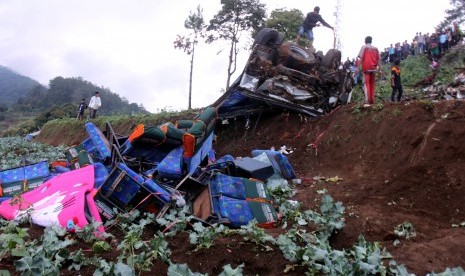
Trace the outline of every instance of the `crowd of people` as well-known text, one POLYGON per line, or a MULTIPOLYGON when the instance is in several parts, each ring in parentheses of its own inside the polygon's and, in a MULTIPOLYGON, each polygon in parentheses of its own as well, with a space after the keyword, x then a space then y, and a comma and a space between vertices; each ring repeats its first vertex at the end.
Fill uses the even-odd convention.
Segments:
MULTIPOLYGON (((421 32, 417 32, 409 44, 406 39, 403 43, 398 42, 387 47, 380 54, 381 60, 380 58, 381 64, 394 64, 395 60, 404 60, 410 55, 426 55, 433 61, 439 59, 441 55, 457 44, 462 43, 463 39, 463 33, 454 21, 452 26, 438 32, 422 34, 421 32)), ((357 60, 348 58, 344 63, 344 68, 349 68, 357 66, 358 64, 357 60)))
POLYGON ((381 73, 381 66, 387 64, 391 64, 391 76, 390 81, 392 89, 391 100, 392 102, 401 100, 403 92, 400 70, 400 61, 405 59, 410 55, 427 55, 432 62, 431 67, 433 71, 431 75, 435 76, 439 58, 452 47, 463 42, 463 35, 458 25, 454 22, 452 26, 440 31, 429 34, 416 33, 410 44, 406 40, 402 43, 391 44, 380 53, 378 49, 371 45, 372 39, 370 36, 366 37, 365 42, 360 51, 356 59, 347 59, 343 64, 343 68, 353 71, 354 81, 357 85, 360 81, 360 75, 362 78, 362 87, 365 94, 365 104, 374 104, 375 86, 375 75, 381 73))
POLYGON ((410 55, 419 55, 426 54, 432 59, 436 60, 451 47, 455 46, 461 42, 463 35, 458 25, 454 22, 452 26, 436 32, 423 34, 421 32, 417 32, 410 43, 406 40, 402 43, 399 42, 394 44, 390 44, 381 54, 381 61, 384 63, 392 63, 397 59, 402 60, 406 58, 410 55))

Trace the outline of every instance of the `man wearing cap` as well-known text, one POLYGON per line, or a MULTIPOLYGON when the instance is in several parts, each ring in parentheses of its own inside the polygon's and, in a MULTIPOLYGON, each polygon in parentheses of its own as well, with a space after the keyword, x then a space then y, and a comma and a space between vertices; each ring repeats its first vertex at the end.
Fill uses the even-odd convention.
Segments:
POLYGON ((312 29, 317 26, 319 26, 318 22, 331 29, 333 30, 335 29, 331 26, 325 21, 323 19, 319 13, 320 9, 317 5, 313 12, 309 12, 303 22, 299 30, 298 35, 295 42, 299 43, 300 41, 300 37, 305 34, 307 34, 306 35, 308 39, 308 48, 313 49, 313 42, 314 38, 312 29))
POLYGON ((88 107, 89 105, 90 111, 90 117, 95 119, 97 111, 101 106, 101 100, 99 96, 99 92, 95 92, 95 95, 91 98, 88 107))

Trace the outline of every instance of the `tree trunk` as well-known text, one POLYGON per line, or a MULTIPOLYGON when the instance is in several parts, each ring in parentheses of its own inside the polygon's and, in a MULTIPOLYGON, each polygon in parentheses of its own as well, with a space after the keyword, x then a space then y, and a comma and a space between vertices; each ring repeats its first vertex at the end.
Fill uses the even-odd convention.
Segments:
POLYGON ((231 69, 233 62, 234 48, 235 42, 233 41, 232 40, 231 44, 229 56, 229 60, 227 74, 226 88, 225 92, 226 91, 229 89, 231 76, 232 75, 231 70, 231 69))
POLYGON ((195 51, 195 42, 192 47, 191 59, 190 64, 190 69, 189 86, 188 104, 188 110, 191 110, 191 106, 192 92, 192 88, 193 70, 194 55, 195 51))

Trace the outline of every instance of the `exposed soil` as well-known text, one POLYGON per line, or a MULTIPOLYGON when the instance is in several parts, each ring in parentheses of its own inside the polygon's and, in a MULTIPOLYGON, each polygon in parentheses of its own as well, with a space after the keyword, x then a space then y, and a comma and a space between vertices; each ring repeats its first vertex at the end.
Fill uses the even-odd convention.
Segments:
MULTIPOLYGON (((377 241, 391 253, 398 264, 404 264, 409 272, 421 275, 434 271, 441 272, 448 267, 465 266, 465 228, 451 226, 465 221, 465 142, 465 101, 444 101, 436 103, 420 101, 395 104, 385 104, 381 110, 375 110, 377 106, 363 108, 357 105, 343 106, 324 118, 313 119, 290 113, 281 114, 252 118, 250 128, 245 129, 245 122, 239 119, 217 127, 218 138, 215 149, 219 155, 250 156, 253 149, 279 148, 284 145, 288 148, 293 148, 293 152, 287 156, 302 181, 295 199, 302 202, 305 210, 315 208, 315 198, 320 198, 316 191, 324 187, 334 199, 342 202, 346 208, 344 229, 334 234, 331 241, 333 246, 339 249, 351 247, 361 234, 370 242, 377 241), (408 240, 397 237, 393 228, 406 221, 410 222, 417 232, 417 236, 408 240), (313 180, 315 176, 326 177, 340 177, 343 181, 318 183, 313 180), (394 239, 400 239, 400 245, 393 246, 394 239)), ((234 236, 217 240, 211 248, 197 251, 190 245, 186 234, 180 234, 169 240, 171 260, 176 263, 187 263, 192 271, 217 275, 225 264, 237 265, 244 263, 244 274, 249 275, 283 275, 289 262, 284 259, 278 248, 268 251, 234 236)), ((166 275, 167 265, 157 260, 151 272, 142 275, 166 275)), ((14 272, 13 263, 3 259, 0 268, 14 272)), ((90 267, 81 270, 80 275, 90 275, 96 268, 90 267)), ((40 235, 42 230, 38 227, 30 229, 31 236, 40 235)), ((278 227, 266 231, 276 237, 282 230, 278 227)), ((298 268, 287 275, 303 275, 305 270, 298 268)), ((110 259, 118 254, 113 251, 104 257, 110 259)), ((147 228, 149 238, 152 230, 147 228)), ((81 248, 90 248, 85 243, 81 248)), ((63 270, 63 274, 72 274, 63 270)))
POLYGON ((315 176, 340 177, 343 181, 324 184, 329 194, 346 207, 346 224, 343 230, 333 236, 332 243, 335 248, 350 248, 361 233, 369 241, 377 241, 391 253, 398 264, 405 264, 409 272, 421 275, 434 271, 443 271, 448 267, 465 266, 465 229, 451 226, 465 221, 465 202, 463 198, 465 187, 465 101, 443 101, 433 105, 429 102, 406 102, 399 104, 385 104, 382 110, 376 111, 374 107, 362 108, 352 105, 346 106, 319 120, 310 120, 294 114, 283 114, 259 121, 255 131, 245 129, 240 123, 233 125, 235 137, 232 144, 220 139, 217 147, 219 152, 232 154, 236 156, 249 156, 252 149, 274 147, 278 149, 284 145, 295 149, 288 157, 303 182, 298 188, 297 200, 303 202, 305 209, 313 208, 317 190, 322 188, 312 180, 315 176), (412 223, 418 235, 408 240, 401 240, 400 245, 394 246, 393 241, 398 238, 393 231, 395 227, 405 221, 412 223))

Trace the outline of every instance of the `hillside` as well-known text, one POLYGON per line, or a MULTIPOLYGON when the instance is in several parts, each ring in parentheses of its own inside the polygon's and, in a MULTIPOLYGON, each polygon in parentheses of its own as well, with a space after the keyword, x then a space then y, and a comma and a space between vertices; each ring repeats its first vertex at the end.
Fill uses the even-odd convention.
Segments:
MULTIPOLYGON (((250 156, 253 149, 279 148, 284 145, 294 151, 288 157, 302 182, 294 199, 303 203, 302 210, 313 209, 319 205, 320 193, 323 188, 346 208, 344 229, 333 235, 331 243, 335 249, 350 248, 362 234, 369 242, 378 242, 390 252, 397 264, 404 264, 409 272, 420 276, 432 271, 441 272, 448 267, 465 266, 465 231, 461 226, 465 221, 465 204, 463 197, 465 186, 465 145, 462 141, 465 136, 465 101, 407 101, 396 104, 375 105, 367 108, 354 104, 341 107, 326 117, 319 119, 306 118, 297 114, 285 113, 258 118, 251 118, 251 128, 246 129, 244 120, 231 120, 229 124, 216 126, 218 138, 215 148, 218 155, 231 154, 236 157, 250 156), (412 225, 417 235, 409 239, 402 238, 394 232, 397 225, 412 225), (335 178, 339 181, 325 181, 324 178, 335 178)), ((170 241, 171 259, 179 263, 187 263, 191 270, 215 275, 223 265, 247 263, 244 269, 246 274, 281 275, 287 263, 280 254, 251 251, 248 244, 235 242, 233 237, 219 239, 212 248, 191 252, 185 235, 178 236, 170 241)), ((297 267, 288 275, 299 275, 303 272, 297 267)), ((44 139, 56 143, 60 134, 44 139)), ((273 235, 279 234, 282 230, 278 228, 267 232, 273 235)), ((166 271, 166 265, 159 264, 157 271, 166 271)))
POLYGON ((24 96, 31 90, 36 86, 42 86, 40 83, 28 77, 19 74, 6 67, 0 65, 0 98, 2 99, 1 104, 9 107, 18 101, 22 97, 24 96))
POLYGON ((356 242, 360 234, 370 241, 379 241, 393 256, 397 263, 405 264, 409 272, 421 275, 433 271, 443 271, 446 267, 465 266, 465 233, 462 228, 452 227, 465 221, 465 205, 463 198, 465 179, 465 144, 461 141, 465 134, 465 101, 446 101, 435 103, 418 101, 384 105, 381 110, 353 105, 345 106, 327 117, 319 120, 306 120, 297 115, 283 114, 261 121, 255 131, 244 130, 243 124, 237 123, 220 132, 217 150, 221 153, 229 153, 235 156, 249 156, 252 149, 287 146, 295 149, 288 157, 303 181, 295 198, 304 204, 303 209, 313 208, 320 189, 324 188, 347 208, 346 225, 341 232, 333 236, 333 245, 338 248, 347 248, 356 242), (416 237, 406 240, 394 247, 393 242, 399 238, 394 232, 395 226, 410 221, 417 233, 416 237), (316 177, 337 177, 344 179, 336 183, 315 181, 316 177))
MULTIPOLYGON (((28 78, 15 73, 8 69, 0 66, 0 98, 3 98, 0 102, 0 136, 9 136, 24 135, 38 130, 47 122, 56 119, 76 118, 78 106, 82 99, 87 105, 92 97, 98 90, 102 103, 102 107, 98 110, 99 115, 130 114, 150 114, 145 109, 142 104, 130 103, 124 97, 112 92, 108 88, 99 87, 81 78, 69 78, 57 77, 49 81, 49 87, 47 88, 28 78)), ((86 108, 84 116, 88 117, 90 113, 90 109, 86 108)))
MULTIPOLYGON (((384 259, 385 266, 394 261, 416 275, 425 275, 431 272, 443 272, 448 268, 465 267, 465 204, 463 197, 465 186, 465 143, 465 100, 457 98, 457 92, 442 87, 439 82, 424 89, 412 89, 411 85, 431 71, 425 58, 404 61, 406 91, 404 102, 388 103, 389 83, 382 79, 378 84, 379 96, 375 105, 367 106, 357 103, 340 106, 324 117, 312 118, 289 112, 234 118, 226 122, 218 122, 215 129, 217 137, 214 148, 218 156, 230 154, 236 157, 250 156, 252 149, 287 148, 289 152, 287 156, 302 183, 295 186, 296 193, 291 199, 302 204, 300 211, 317 210, 322 204, 322 194, 328 194, 345 207, 343 228, 333 233, 330 240, 331 252, 321 250, 320 255, 335 254, 336 250, 353 250, 360 237, 385 249, 393 257, 384 259)), ((302 275, 310 269, 299 263, 292 263, 285 258, 282 249, 275 244, 253 243, 236 234, 217 237, 209 248, 198 248, 190 244, 187 231, 166 239, 171 253, 170 260, 177 264, 186 264, 193 271, 217 276, 228 263, 234 268, 244 263, 243 275, 302 275)), ((86 136, 83 121, 68 119, 51 121, 44 126, 36 140, 52 145, 72 145, 81 142, 86 136)), ((94 121, 101 129, 108 118, 117 134, 128 135, 136 123, 143 122, 149 125, 158 125, 164 122, 192 118, 196 112, 175 114, 161 114, 155 122, 149 116, 133 117, 121 116, 114 118, 100 117, 94 121)), ((447 85, 457 72, 456 67, 463 68, 463 47, 440 60, 441 68, 436 80, 447 85)), ((125 238, 126 233, 116 228, 109 230, 116 238, 112 240, 113 250, 103 253, 104 259, 115 261, 119 255, 116 245, 125 238)), ((142 272, 141 275, 166 275, 169 266, 158 258, 149 265, 150 272, 142 272)), ((291 226, 282 222, 278 227, 264 231, 275 238, 282 234, 291 232, 291 226)), ((62 268, 62 275, 86 275, 95 272, 95 266, 87 265, 77 272, 69 272, 62 268)), ((143 240, 152 240, 156 231, 155 227, 144 227, 143 240)), ((28 234, 35 239, 43 234, 43 228, 32 226, 28 234)), ((0 267, 14 272, 13 258, 8 258, 0 267)), ((84 248, 88 252, 92 251, 89 244, 80 241, 72 249, 84 248)), ((303 231, 312 232, 317 225, 298 225, 303 231)), ((361 93, 358 87, 352 96, 361 99, 361 93)), ((457 85, 453 89, 464 89, 457 85)))

